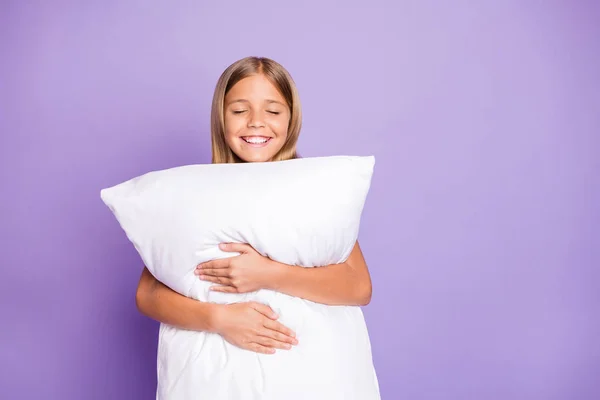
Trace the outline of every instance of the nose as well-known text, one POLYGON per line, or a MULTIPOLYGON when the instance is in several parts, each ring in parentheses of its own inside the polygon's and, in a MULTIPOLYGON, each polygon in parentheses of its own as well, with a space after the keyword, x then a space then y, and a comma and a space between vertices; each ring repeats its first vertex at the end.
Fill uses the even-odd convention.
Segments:
POLYGON ((250 117, 248 123, 248 127, 257 128, 266 126, 265 125, 264 121, 261 117, 261 114, 257 112, 250 113, 250 117))

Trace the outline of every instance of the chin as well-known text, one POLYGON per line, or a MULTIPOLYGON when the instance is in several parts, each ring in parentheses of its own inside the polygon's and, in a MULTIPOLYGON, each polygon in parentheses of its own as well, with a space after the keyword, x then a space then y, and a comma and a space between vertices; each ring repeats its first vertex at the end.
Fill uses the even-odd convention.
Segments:
POLYGON ((254 153, 244 152, 239 154, 238 153, 238 157, 247 162, 266 162, 270 160, 273 156, 274 155, 262 153, 254 153))

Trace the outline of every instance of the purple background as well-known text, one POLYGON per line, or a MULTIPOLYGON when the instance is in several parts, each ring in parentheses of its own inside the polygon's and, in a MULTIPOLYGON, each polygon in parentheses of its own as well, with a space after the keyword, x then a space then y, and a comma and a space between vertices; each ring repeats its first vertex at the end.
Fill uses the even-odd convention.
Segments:
POLYGON ((150 170, 209 161, 209 115, 212 92, 220 72, 232 62, 247 55, 265 55, 280 61, 294 76, 303 101, 304 123, 299 149, 304 156, 348 154, 377 156, 376 171, 364 214, 360 240, 372 272, 374 288, 373 302, 364 309, 373 343, 374 357, 384 400, 600 399, 599 245, 600 13, 592 1, 488 1, 472 2, 373 1, 368 6, 305 0, 294 5, 269 2, 141 1, 14 1, 0 4, 0 160, 1 166, 0 397, 4 399, 154 399, 157 323, 137 313, 133 298, 142 265, 139 257, 98 195, 100 189, 150 170))

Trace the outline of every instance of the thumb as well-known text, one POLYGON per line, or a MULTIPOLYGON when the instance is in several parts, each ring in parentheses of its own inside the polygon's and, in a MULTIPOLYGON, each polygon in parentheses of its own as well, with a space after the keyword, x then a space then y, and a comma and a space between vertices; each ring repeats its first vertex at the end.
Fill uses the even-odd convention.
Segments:
POLYGON ((279 316, 268 306, 264 304, 256 302, 251 302, 251 307, 260 313, 271 319, 276 320, 279 316))

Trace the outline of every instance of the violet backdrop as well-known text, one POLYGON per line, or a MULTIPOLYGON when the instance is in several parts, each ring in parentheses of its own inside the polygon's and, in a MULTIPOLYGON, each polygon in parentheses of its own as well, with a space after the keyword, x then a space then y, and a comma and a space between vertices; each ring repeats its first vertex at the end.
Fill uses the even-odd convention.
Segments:
POLYGON ((98 195, 101 189, 150 170, 210 161, 209 118, 211 97, 218 76, 231 62, 248 55, 268 56, 282 63, 293 75, 301 95, 304 117, 299 149, 304 157, 342 154, 376 155, 377 166, 361 224, 360 240, 373 277, 374 300, 365 308, 383 399, 588 400, 600 398, 599 244, 600 24, 599 6, 590 1, 440 1, 302 2, 114 1, 15 1, 0 2, 0 161, 1 165, 0 397, 4 399, 154 399, 157 323, 137 313, 133 297, 142 266, 139 257, 98 195))

